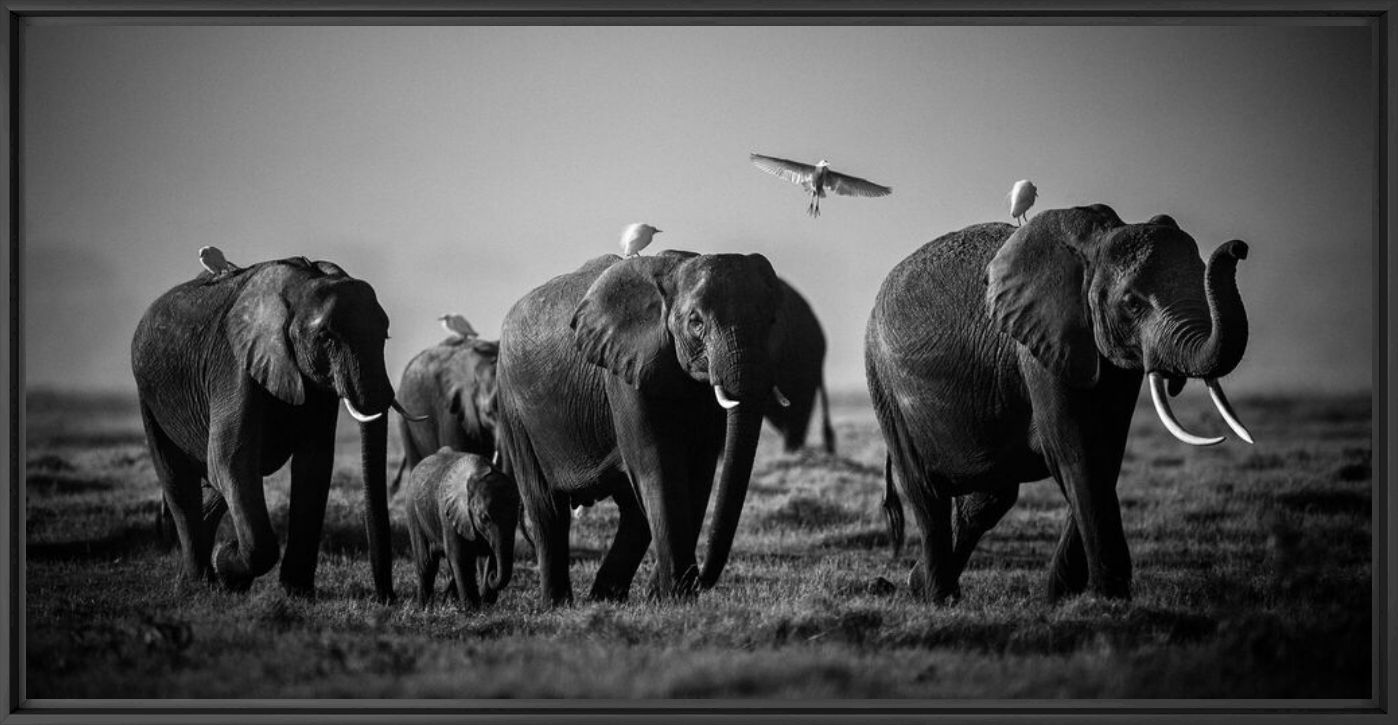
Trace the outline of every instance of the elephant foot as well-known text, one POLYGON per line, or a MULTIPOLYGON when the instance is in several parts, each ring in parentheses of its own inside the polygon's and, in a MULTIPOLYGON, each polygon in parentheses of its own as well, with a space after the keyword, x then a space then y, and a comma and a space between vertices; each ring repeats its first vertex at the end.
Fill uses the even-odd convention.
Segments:
POLYGON ((646 599, 654 601, 672 599, 681 599, 694 597, 701 591, 712 587, 704 585, 701 580, 700 571, 697 565, 691 564, 672 581, 674 582, 667 587, 660 576, 653 577, 646 590, 646 599))
POLYGON ((304 584, 289 582, 283 578, 281 583, 284 591, 288 596, 296 599, 313 600, 316 598, 316 590, 314 584, 304 584))
POLYGON ((233 562, 237 556, 237 543, 220 543, 215 546, 211 556, 212 572, 217 583, 227 590, 234 592, 246 592, 251 588, 253 577, 230 573, 229 568, 237 568, 238 564, 233 562))
POLYGON ((927 588, 925 571, 920 564, 915 564, 909 572, 907 582, 910 591, 916 596, 924 599, 937 606, 948 606, 953 605, 960 601, 962 595, 959 585, 935 587, 930 596, 927 588))
POLYGON ((616 583, 609 583, 595 582, 593 587, 589 594, 590 601, 622 603, 629 599, 629 585, 623 586, 616 583))

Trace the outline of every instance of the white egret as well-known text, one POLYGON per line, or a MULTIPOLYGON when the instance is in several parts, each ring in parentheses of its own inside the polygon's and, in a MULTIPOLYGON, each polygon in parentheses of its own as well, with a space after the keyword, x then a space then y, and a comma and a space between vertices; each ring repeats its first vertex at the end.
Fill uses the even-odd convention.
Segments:
POLYGON ((478 336, 478 334, 464 316, 457 314, 445 314, 437 318, 445 330, 450 333, 456 334, 465 339, 470 339, 478 336))
POLYGON ((638 256, 640 251, 651 243, 653 235, 662 231, 648 224, 642 223, 634 223, 624 228, 620 241, 620 246, 623 252, 623 256, 628 257, 638 256))
POLYGON ((1037 198, 1037 187, 1029 180, 1025 179, 1015 182, 1008 196, 1010 212, 1015 220, 1023 224, 1025 215, 1037 198))
POLYGON ((819 217, 819 200, 826 196, 826 190, 845 196, 882 197, 891 193, 891 188, 871 182, 865 179, 844 174, 831 170, 827 161, 823 159, 813 166, 804 163, 752 153, 749 160, 759 169, 802 186, 812 195, 807 210, 812 217, 819 217))
POLYGON ((201 247, 198 253, 200 261, 206 270, 215 275, 227 272, 236 271, 241 268, 227 260, 220 249, 212 245, 201 247))

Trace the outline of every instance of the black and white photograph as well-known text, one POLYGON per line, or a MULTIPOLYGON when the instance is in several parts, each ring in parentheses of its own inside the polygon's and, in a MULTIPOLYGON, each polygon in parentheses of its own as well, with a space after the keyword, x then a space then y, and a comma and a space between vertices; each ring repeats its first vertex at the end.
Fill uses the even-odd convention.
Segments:
POLYGON ((1344 8, 1323 18, 1110 16, 940 18, 654 17, 616 13, 554 20, 355 16, 11 17, 12 222, 17 448, 10 502, 16 555, 17 703, 221 703, 361 700, 364 707, 452 701, 457 713, 527 702, 812 707, 1167 701, 1233 708, 1248 700, 1348 708, 1381 702, 1388 624, 1383 419, 1385 167, 1383 17, 1344 8))

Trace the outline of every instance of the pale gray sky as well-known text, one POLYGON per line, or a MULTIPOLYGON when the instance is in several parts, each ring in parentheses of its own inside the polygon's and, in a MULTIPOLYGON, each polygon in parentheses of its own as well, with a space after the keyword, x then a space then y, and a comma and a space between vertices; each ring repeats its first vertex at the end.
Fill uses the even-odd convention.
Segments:
POLYGON ((1374 159, 1369 37, 1361 28, 1227 27, 48 27, 28 29, 24 49, 24 180, 27 377, 29 385, 130 390, 129 339, 145 306, 166 289, 197 274, 197 247, 214 243, 240 264, 297 254, 333 260, 374 285, 392 321, 387 363, 394 378, 414 352, 443 337, 434 317, 455 310, 492 338, 507 308, 529 288, 615 247, 625 224, 644 220, 664 230, 653 247, 762 252, 810 300, 831 340, 826 377, 833 389, 863 388, 862 333, 877 287, 893 265, 927 240, 975 222, 1009 219, 1003 198, 1015 179, 1034 179, 1042 209, 1103 201, 1130 221, 1168 212, 1209 251, 1227 239, 1244 238, 1253 249, 1237 277, 1253 325, 1248 355, 1229 379, 1229 389, 1360 390, 1371 385, 1371 251, 1374 159), (750 166, 749 151, 815 161, 894 187, 887 199, 830 198, 817 221, 806 216, 804 192, 750 166))

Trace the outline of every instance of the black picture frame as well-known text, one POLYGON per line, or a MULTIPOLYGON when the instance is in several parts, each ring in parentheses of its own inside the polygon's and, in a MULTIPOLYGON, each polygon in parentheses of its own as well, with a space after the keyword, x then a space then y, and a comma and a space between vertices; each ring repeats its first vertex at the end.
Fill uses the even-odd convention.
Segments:
POLYGON ((846 0, 744 0, 687 2, 655 0, 562 1, 411 0, 407 2, 320 0, 289 2, 233 0, 5 0, 0 16, 7 45, 0 67, 8 104, 4 119, 6 177, 2 203, 10 239, 0 272, 8 282, 3 353, 5 416, 0 426, 5 454, 5 495, 0 510, 4 555, 0 560, 3 675, 0 679, 0 722, 427 722, 431 721, 604 722, 665 720, 670 722, 751 721, 959 722, 990 721, 1152 723, 1227 718, 1250 722, 1393 721, 1393 617, 1398 598, 1391 586, 1396 560, 1391 532, 1395 511, 1389 485, 1397 445, 1388 426, 1398 408, 1388 389, 1393 378, 1394 263, 1392 221, 1398 208, 1394 179, 1398 108, 1393 86, 1398 39, 1393 0, 1243 0, 1168 2, 1161 0, 990 0, 883 1, 857 4, 846 0), (164 24, 280 23, 419 24, 1007 24, 1201 24, 1363 25, 1371 28, 1376 159, 1373 256, 1374 539, 1374 628, 1373 699, 1366 701, 1109 701, 1097 703, 1042 701, 831 702, 711 701, 638 702, 620 701, 282 701, 274 700, 144 701, 134 700, 37 701, 24 699, 24 440, 23 299, 24 224, 19 205, 25 160, 18 156, 25 28, 37 23, 164 24))

